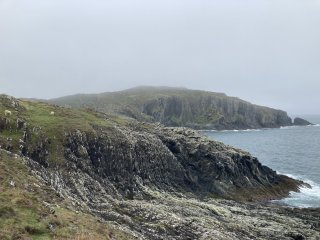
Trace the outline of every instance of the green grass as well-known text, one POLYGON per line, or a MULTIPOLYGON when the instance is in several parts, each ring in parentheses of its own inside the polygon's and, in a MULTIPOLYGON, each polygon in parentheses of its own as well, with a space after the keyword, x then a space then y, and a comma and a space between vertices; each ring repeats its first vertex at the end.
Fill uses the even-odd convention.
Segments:
POLYGON ((64 163, 64 150, 63 146, 66 140, 65 135, 75 131, 80 130, 90 135, 94 135, 97 128, 109 129, 114 127, 116 125, 125 125, 131 123, 128 119, 114 115, 105 116, 89 109, 75 109, 65 108, 41 102, 23 101, 19 101, 20 105, 18 109, 13 108, 7 101, 0 98, 0 145, 6 148, 7 145, 12 145, 12 152, 18 152, 21 145, 20 139, 23 139, 24 129, 18 129, 16 123, 18 119, 26 122, 28 131, 32 137, 27 140, 28 150, 29 153, 34 150, 46 140, 49 144, 45 145, 49 152, 48 160, 49 162, 59 166, 64 163), (4 116, 4 110, 10 110, 13 114, 10 116, 4 116), (49 114, 54 111, 54 115, 49 114), (11 141, 7 141, 9 137, 11 141))
POLYGON ((79 129, 86 130, 92 130, 91 123, 103 126, 109 126, 109 123, 95 113, 89 110, 76 110, 65 108, 58 107, 56 106, 38 102, 29 102, 25 101, 21 103, 26 110, 22 116, 24 117, 35 125, 41 126, 46 131, 54 135, 58 129, 65 129, 71 126, 75 126, 79 129), (56 115, 49 115, 53 111, 56 115))

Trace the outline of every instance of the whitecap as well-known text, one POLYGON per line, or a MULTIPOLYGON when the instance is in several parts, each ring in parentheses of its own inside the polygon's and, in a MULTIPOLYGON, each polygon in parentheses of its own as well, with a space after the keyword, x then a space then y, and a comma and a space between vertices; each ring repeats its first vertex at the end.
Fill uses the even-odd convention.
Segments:
POLYGON ((247 130, 243 130, 241 131, 248 132, 255 132, 265 130, 263 129, 245 129, 247 130))
POLYGON ((256 132, 264 130, 267 130, 267 128, 262 128, 264 129, 246 129, 240 130, 236 129, 230 130, 197 130, 200 132, 256 132))
POLYGON ((320 186, 311 180, 298 176, 295 176, 291 174, 282 174, 295 179, 298 179, 308 184, 310 186, 304 186, 300 187, 299 192, 290 192, 290 193, 288 197, 281 200, 274 201, 276 202, 283 203, 290 206, 295 207, 305 208, 316 207, 320 207, 320 186))
POLYGON ((218 132, 218 130, 209 130, 203 129, 205 130, 196 130, 199 132, 218 132))
POLYGON ((279 128, 283 130, 287 129, 291 129, 301 127, 301 126, 294 125, 292 126, 282 126, 279 128))

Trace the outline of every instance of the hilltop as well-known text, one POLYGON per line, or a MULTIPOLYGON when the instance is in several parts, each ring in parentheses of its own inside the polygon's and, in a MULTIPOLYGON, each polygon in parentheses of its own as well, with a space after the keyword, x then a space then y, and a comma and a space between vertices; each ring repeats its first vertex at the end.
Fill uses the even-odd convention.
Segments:
POLYGON ((188 127, 196 129, 240 129, 263 128, 273 128, 292 125, 292 121, 286 112, 266 107, 255 105, 235 97, 230 97, 223 93, 218 93, 196 90, 191 90, 184 88, 158 87, 138 87, 117 92, 109 92, 98 94, 80 94, 49 100, 49 102, 60 105, 79 108, 86 107, 94 109, 100 112, 121 114, 141 121, 152 122, 159 122, 167 126, 173 126, 188 127))
POLYGON ((112 238, 165 239, 250 239, 254 238, 267 239, 300 239, 304 237, 314 238, 319 236, 319 213, 318 209, 302 210, 293 210, 285 207, 260 204, 264 201, 288 196, 290 191, 297 191, 303 183, 279 174, 261 163, 247 152, 210 140, 193 130, 186 128, 166 127, 160 124, 142 123, 134 119, 112 114, 106 114, 83 108, 72 109, 46 103, 16 99, 5 95, 0 95, 0 132, 1 164, 7 168, 2 175, 5 184, 0 186, 3 191, 0 214, 10 220, 2 222, 0 233, 6 236, 21 227, 21 235, 51 239, 55 236, 67 239, 61 232, 70 232, 75 226, 82 226, 86 233, 85 237, 106 235, 104 239, 112 238), (20 218, 19 212, 24 202, 14 200, 16 195, 32 205, 33 213, 21 212, 23 218, 14 225, 9 224, 20 218), (48 206, 57 212, 56 217, 47 212, 48 206), (71 223, 67 224, 65 219, 73 219, 71 223), (13 230, 3 231, 11 225, 13 230), (63 215, 59 215, 61 207, 63 215), (27 224, 29 217, 31 226, 27 224), (13 190, 15 195, 9 195, 13 190), (105 232, 99 229, 105 227, 105 232), (9 202, 7 206, 2 203, 9 202))

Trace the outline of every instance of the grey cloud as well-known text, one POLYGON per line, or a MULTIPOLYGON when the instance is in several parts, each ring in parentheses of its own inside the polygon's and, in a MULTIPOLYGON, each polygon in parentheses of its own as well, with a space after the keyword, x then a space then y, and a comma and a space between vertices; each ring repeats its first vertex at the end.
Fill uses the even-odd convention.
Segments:
POLYGON ((49 98, 81 92, 98 92, 118 90, 139 85, 155 85, 184 86, 190 88, 222 92, 248 100, 255 103, 283 109, 293 113, 320 113, 320 107, 316 105, 320 100, 320 44, 320 0, 196 0, 155 1, 141 0, 132 1, 128 0, 107 1, 61 0, 0 0, 0 91, 19 97, 28 97, 49 98))

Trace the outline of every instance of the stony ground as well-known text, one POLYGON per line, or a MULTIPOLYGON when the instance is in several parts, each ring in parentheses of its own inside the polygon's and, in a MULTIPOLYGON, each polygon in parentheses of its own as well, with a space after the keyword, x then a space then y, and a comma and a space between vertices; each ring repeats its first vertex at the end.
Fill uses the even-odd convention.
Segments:
POLYGON ((61 240, 73 239, 82 240, 136 239, 136 238, 114 226, 87 212, 83 212, 77 211, 69 199, 60 197, 55 190, 43 181, 35 176, 26 165, 26 159, 21 158, 16 155, 0 149, 0 240, 19 240, 31 240, 31 239, 44 240, 52 239, 61 240))
MULTIPOLYGON (((199 199, 193 193, 170 192, 144 186, 141 181, 139 188, 147 197, 130 200, 126 198, 112 196, 103 188, 99 182, 92 179, 86 174, 79 172, 74 175, 72 186, 76 188, 70 188, 66 185, 60 194, 73 203, 73 207, 78 211, 92 214, 134 237, 141 239, 174 239, 179 240, 192 239, 215 239, 219 240, 248 239, 285 239, 290 240, 297 239, 311 239, 318 240, 320 236, 320 209, 298 209, 267 203, 248 203, 216 198, 199 199), (86 187, 89 183, 90 187, 86 187)), ((34 174, 41 176, 44 172, 34 166, 30 166, 35 169, 34 174)), ((29 166, 34 163, 27 159, 29 166)))
POLYGON ((247 204, 230 201, 213 199, 202 201, 184 196, 176 196, 169 194, 154 192, 155 199, 148 201, 128 201, 119 204, 121 207, 121 213, 127 215, 135 222, 140 224, 133 226, 136 232, 141 232, 144 237, 152 239, 219 239, 223 240, 242 239, 307 239, 320 239, 320 211, 316 209, 303 210, 286 208, 278 206, 269 206, 257 204, 247 204))
MULTIPOLYGON (((253 203, 242 203, 229 200, 217 199, 198 199, 194 196, 173 192, 169 193, 143 186, 140 186, 147 195, 149 199, 117 199, 106 193, 102 188, 100 193, 90 199, 85 198, 91 193, 82 192, 84 199, 78 198, 78 194, 72 194, 72 189, 68 189, 61 195, 56 193, 46 182, 35 176, 39 176, 37 170, 29 171, 26 165, 30 166, 32 160, 7 153, 1 150, 0 159, 2 180, 1 184, 0 205, 0 239, 135 239, 201 239, 205 240, 210 239, 228 240, 239 239, 315 239, 320 239, 320 209, 295 209, 277 205, 253 203)), ((80 192, 81 180, 86 178, 78 176, 80 192)), ((92 185, 96 188, 100 185, 92 185)))

